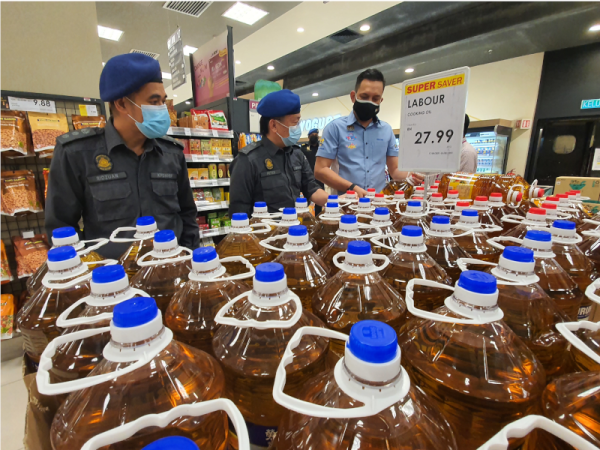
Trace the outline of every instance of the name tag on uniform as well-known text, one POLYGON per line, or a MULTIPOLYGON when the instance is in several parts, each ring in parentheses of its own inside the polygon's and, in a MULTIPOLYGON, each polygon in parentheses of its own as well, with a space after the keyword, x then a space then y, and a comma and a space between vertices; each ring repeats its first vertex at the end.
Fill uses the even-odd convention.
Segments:
POLYGON ((177 175, 173 173, 151 173, 150 176, 150 178, 155 179, 176 179, 177 177, 177 175))
POLYGON ((88 183, 92 184, 95 183, 108 181, 120 179, 126 179, 127 177, 127 173, 125 172, 120 172, 118 173, 111 173, 94 176, 87 177, 88 183))
POLYGON ((295 171, 297 170, 301 170, 302 168, 302 166, 293 166, 293 170, 295 171))
POLYGON ((263 177, 275 175, 281 174, 281 171, 279 170, 274 170, 272 171, 262 172, 261 175, 261 177, 263 177))

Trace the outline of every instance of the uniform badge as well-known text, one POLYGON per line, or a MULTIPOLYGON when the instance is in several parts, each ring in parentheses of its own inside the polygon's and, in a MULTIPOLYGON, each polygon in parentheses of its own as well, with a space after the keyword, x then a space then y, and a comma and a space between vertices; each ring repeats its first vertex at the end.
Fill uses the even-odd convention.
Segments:
POLYGON ((108 171, 112 170, 113 166, 111 159, 106 155, 101 154, 96 157, 96 164, 98 168, 99 169, 103 171, 108 171))
POLYGON ((354 131, 354 125, 350 125, 348 126, 347 127, 347 131, 354 131))
POLYGON ((356 147, 356 145, 352 143, 351 144, 347 144, 346 147, 349 149, 355 149, 356 147))
POLYGON ((272 160, 267 158, 265 161, 265 165, 267 169, 268 170, 272 170, 274 166, 272 160))

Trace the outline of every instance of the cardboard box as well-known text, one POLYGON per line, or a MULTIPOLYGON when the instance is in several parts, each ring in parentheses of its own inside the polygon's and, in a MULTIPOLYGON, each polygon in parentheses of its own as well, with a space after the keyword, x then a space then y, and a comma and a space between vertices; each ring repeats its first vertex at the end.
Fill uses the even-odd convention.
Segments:
POLYGON ((590 201, 583 201, 583 205, 587 207, 591 214, 595 214, 600 212, 600 178, 590 177, 557 177, 553 195, 562 194, 568 191, 575 190, 581 190, 581 197, 589 197, 590 201))

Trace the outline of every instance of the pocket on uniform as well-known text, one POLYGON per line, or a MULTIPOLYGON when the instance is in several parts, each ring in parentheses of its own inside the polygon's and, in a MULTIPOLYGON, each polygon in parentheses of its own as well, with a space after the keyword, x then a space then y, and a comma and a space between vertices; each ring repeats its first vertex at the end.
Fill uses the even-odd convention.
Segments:
POLYGON ((156 214, 175 213, 181 210, 177 195, 178 193, 178 188, 177 181, 173 180, 153 180, 151 182, 155 200, 153 209, 156 214))
POLYGON ((261 185, 265 201, 270 207, 278 207, 279 204, 285 203, 287 196, 287 181, 281 173, 278 174, 261 177, 261 185))
POLYGON ((136 217, 139 208, 134 207, 128 199, 131 195, 131 188, 129 182, 125 181, 107 181, 103 182, 95 183, 89 185, 92 196, 94 200, 94 209, 97 215, 99 221, 110 221, 133 217, 136 217))
POLYGON ((298 186, 301 186, 302 176, 302 172, 301 168, 299 169, 294 169, 294 173, 295 181, 297 182, 298 186))

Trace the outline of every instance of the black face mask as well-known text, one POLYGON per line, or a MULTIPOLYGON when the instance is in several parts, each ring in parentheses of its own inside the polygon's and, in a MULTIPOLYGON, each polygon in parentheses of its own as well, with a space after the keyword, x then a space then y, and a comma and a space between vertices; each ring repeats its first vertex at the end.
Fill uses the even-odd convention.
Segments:
POLYGON ((318 136, 310 136, 309 139, 309 143, 314 146, 318 144, 318 136))
POLYGON ((363 121, 367 121, 375 118, 378 113, 380 109, 379 105, 373 103, 368 101, 362 101, 358 99, 355 99, 353 109, 357 116, 359 120, 363 121))

